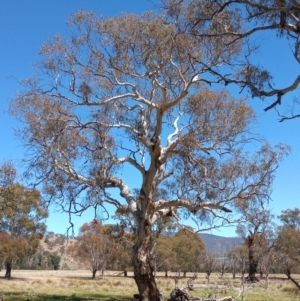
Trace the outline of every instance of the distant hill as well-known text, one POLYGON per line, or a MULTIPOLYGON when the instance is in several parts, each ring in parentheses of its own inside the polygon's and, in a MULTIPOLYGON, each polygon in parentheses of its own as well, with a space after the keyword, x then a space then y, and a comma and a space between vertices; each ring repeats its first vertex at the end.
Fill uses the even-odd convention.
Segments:
POLYGON ((222 254, 226 253, 235 246, 244 244, 243 243, 243 239, 239 237, 225 237, 209 234, 203 233, 199 234, 199 235, 206 246, 209 252, 217 254, 222 254))
POLYGON ((48 233, 47 233, 41 241, 39 250, 43 255, 47 255, 52 254, 57 255, 61 257, 60 267, 63 268, 67 268, 74 269, 83 268, 83 266, 81 266, 70 257, 66 252, 67 247, 75 242, 75 238, 68 238, 65 236, 60 234, 56 234, 52 232, 48 233))
MULTIPOLYGON (((61 262, 60 264, 61 268, 68 268, 72 269, 85 268, 73 260, 66 252, 67 247, 75 242, 76 239, 72 238, 68 238, 63 235, 51 232, 46 234, 40 244, 39 252, 45 255, 53 254, 61 256, 61 262)), ((199 235, 209 252, 216 254, 222 254, 226 253, 235 246, 243 244, 243 239, 239 237, 225 237, 209 234, 201 233, 199 235)))

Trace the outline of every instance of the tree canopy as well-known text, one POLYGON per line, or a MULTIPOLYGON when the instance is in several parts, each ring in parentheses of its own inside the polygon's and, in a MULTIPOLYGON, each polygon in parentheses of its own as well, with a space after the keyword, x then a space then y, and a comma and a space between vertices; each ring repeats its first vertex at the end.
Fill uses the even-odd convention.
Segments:
POLYGON ((185 277, 187 272, 198 272, 199 270, 202 255, 205 250, 205 246, 200 237, 198 233, 193 233, 187 230, 179 230, 176 234, 173 239, 173 245, 172 247, 173 251, 176 255, 176 270, 179 270, 183 272, 183 276, 185 277))
POLYGON ((81 226, 78 237, 76 242, 68 247, 68 253, 76 260, 85 266, 92 271, 92 278, 95 279, 96 273, 99 269, 100 270, 104 271, 107 266, 111 263, 115 254, 116 246, 113 241, 108 234, 105 234, 105 228, 100 221, 95 221, 90 223, 86 223, 81 226))
MULTIPOLYGON (((273 148, 250 130, 256 117, 245 99, 235 99, 226 89, 210 90, 210 86, 216 79, 215 69, 219 66, 231 64, 240 52, 241 46, 237 43, 228 43, 228 36, 217 36, 213 39, 178 31, 176 26, 151 13, 146 13, 142 16, 126 15, 109 19, 99 19, 91 12, 80 11, 71 17, 68 23, 74 30, 68 39, 57 35, 41 48, 40 77, 24 80, 25 90, 16 97, 12 104, 12 111, 25 125, 19 134, 31 152, 28 158, 28 176, 32 175, 43 187, 43 193, 69 213, 80 213, 90 207, 107 210, 107 204, 114 206, 119 217, 127 216, 134 225, 137 237, 133 250, 133 261, 135 280, 143 300, 158 300, 159 294, 154 278, 150 255, 153 245, 153 230, 158 222, 171 218, 180 224, 180 219, 192 215, 200 228, 217 227, 233 221, 232 213, 238 202, 250 202, 256 194, 268 195, 279 162, 287 152, 285 145, 273 148)), ((218 30, 217 23, 202 29, 209 32, 218 30)))
POLYGON ((238 208, 243 214, 246 218, 246 222, 238 225, 236 233, 243 238, 248 251, 249 276, 245 279, 248 281, 255 282, 259 281, 254 274, 258 272, 259 261, 263 258, 262 253, 267 253, 270 249, 270 245, 269 240, 272 240, 273 231, 272 226, 274 216, 271 214, 270 210, 267 209, 269 200, 263 195, 257 194, 251 202, 246 203, 242 202, 238 208))
POLYGON ((0 168, 0 209, 0 235, 1 239, 0 250, 0 260, 6 265, 6 278, 10 278, 13 265, 16 261, 28 255, 33 254, 39 245, 40 240, 41 240, 46 229, 45 219, 48 215, 48 212, 42 200, 39 192, 35 189, 29 189, 24 187, 20 184, 14 182, 17 174, 16 170, 11 163, 4 163, 0 168))
MULTIPOLYGON (((292 119, 300 117, 299 110, 299 95, 289 97, 285 95, 296 91, 300 83, 300 76, 297 67, 300 62, 299 50, 300 6, 298 2, 293 0, 267 0, 263 1, 257 0, 250 1, 244 0, 229 1, 225 0, 163 0, 161 5, 169 18, 169 22, 175 23, 181 31, 188 32, 193 35, 213 40, 217 37, 223 41, 222 47, 238 45, 242 51, 235 63, 227 65, 228 69, 208 65, 215 76, 215 81, 224 84, 237 84, 243 90, 248 89, 253 97, 269 100, 269 104, 265 106, 265 112, 273 108, 277 111, 281 121, 292 119), (270 37, 276 38, 290 47, 290 54, 295 63, 295 69, 291 71, 291 81, 284 85, 286 75, 278 70, 277 76, 261 63, 257 63, 255 56, 268 41, 270 37)), ((286 52, 285 56, 290 55, 286 52)))

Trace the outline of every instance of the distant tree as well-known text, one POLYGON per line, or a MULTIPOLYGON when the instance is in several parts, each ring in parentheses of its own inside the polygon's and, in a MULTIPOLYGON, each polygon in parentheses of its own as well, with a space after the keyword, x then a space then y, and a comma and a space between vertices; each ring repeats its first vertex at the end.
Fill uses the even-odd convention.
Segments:
POLYGON ((110 262, 115 252, 115 248, 113 242, 107 234, 105 234, 105 228, 100 221, 94 221, 92 222, 83 224, 80 229, 78 237, 75 243, 67 248, 67 252, 77 261, 85 266, 92 271, 92 278, 95 279, 96 273, 98 270, 102 271, 102 277, 104 270, 110 262))
POLYGON ((16 261, 31 254, 33 254, 38 247, 46 228, 44 221, 48 216, 48 212, 42 200, 39 192, 35 189, 28 189, 15 182, 16 171, 13 165, 4 163, 0 168, 0 205, 1 209, 0 216, 0 233, 1 237, 0 252, 0 261, 3 260, 5 264, 6 270, 5 278, 10 278, 13 265, 16 261))
POLYGON ((282 211, 281 215, 278 216, 278 217, 284 226, 286 226, 291 227, 291 228, 300 230, 300 210, 299 208, 295 208, 293 209, 287 209, 282 211))
POLYGON ((265 273, 266 283, 266 288, 268 287, 269 283, 269 275, 271 272, 275 273, 279 271, 280 270, 281 262, 280 264, 281 257, 279 252, 278 252, 273 244, 270 246, 271 242, 269 242, 264 244, 260 250, 259 255, 260 259, 258 263, 258 270, 261 275, 261 278, 265 273))
MULTIPOLYGON (((42 184, 46 196, 70 213, 80 213, 86 209, 113 206, 117 213, 130 215, 137 234, 132 257, 135 280, 143 300, 159 300, 159 293, 153 273, 151 250, 153 246, 155 224, 166 217, 174 216, 180 222, 179 217, 187 218, 193 215, 200 225, 215 227, 232 222, 230 213, 235 210, 236 200, 242 198, 244 202, 252 201, 253 195, 272 182, 277 165, 286 149, 273 149, 269 144, 252 134, 252 124, 255 120, 254 112, 247 104, 245 99, 236 99, 226 90, 211 89, 210 85, 217 82, 216 70, 239 61, 237 57, 241 49, 239 43, 231 44, 227 36, 206 39, 181 31, 173 24, 164 20, 164 16, 146 13, 141 16, 125 15, 108 19, 96 17, 94 13, 80 11, 71 17, 68 23, 74 30, 69 39, 57 35, 41 48, 42 61, 39 65, 39 74, 36 78, 24 80, 25 89, 12 101, 11 112, 25 124, 19 134, 31 152, 27 159, 29 170, 28 175, 33 174, 37 182, 42 184), (135 178, 134 185, 122 168, 135 178), (251 152, 247 152, 247 145, 251 145, 251 152)), ((208 33, 218 31, 220 26, 216 23, 202 29, 208 33)))
POLYGON ((111 225, 107 226, 105 233, 109 235, 112 240, 114 245, 114 249, 115 253, 112 260, 112 266, 118 270, 122 270, 125 277, 128 276, 127 272, 132 269, 132 249, 134 245, 136 237, 134 234, 126 231, 126 224, 117 224, 115 225, 111 225))
MULTIPOLYGON (((116 242, 116 246, 114 259, 113 261, 114 265, 118 270, 122 270, 125 277, 129 276, 128 275, 127 271, 132 270, 132 241, 127 243, 124 239, 123 241, 120 241, 116 242)), ((127 240, 131 240, 130 238, 127 240)))
POLYGON ((248 248, 245 246, 247 245, 239 245, 241 246, 236 246, 231 249, 228 253, 228 257, 230 260, 233 277, 234 279, 236 275, 236 272, 239 272, 242 276, 243 279, 245 273, 246 267, 248 263, 248 259, 249 255, 248 252, 248 248))
POLYGON ((1 261, 4 261, 4 264, 6 269, 5 278, 10 279, 11 277, 11 273, 14 262, 15 263, 19 260, 25 257, 29 254, 32 253, 32 249, 30 245, 27 241, 27 240, 20 236, 15 237, 10 235, 5 232, 0 232, 0 242, 1 240, 0 249, 0 257, 1 261))
POLYGON ((177 251, 176 253, 173 243, 174 245, 174 236, 162 235, 156 240, 156 244, 154 250, 154 259, 155 263, 154 265, 156 269, 157 270, 161 270, 165 272, 165 277, 168 277, 168 271, 173 270, 175 270, 177 265, 177 251))
POLYGON ((225 274, 229 268, 230 265, 228 257, 226 253, 222 251, 218 256, 216 262, 216 266, 219 273, 219 277, 222 278, 223 278, 225 274))
POLYGON ((285 274, 287 275, 288 279, 292 281, 300 291, 300 285, 298 281, 292 276, 292 273, 296 273, 300 266, 300 211, 298 207, 294 209, 288 209, 282 212, 282 213, 279 217, 283 224, 279 229, 278 237, 276 241, 276 247, 277 251, 281 254, 281 265, 283 266, 285 274))
POLYGON ((209 283, 211 274, 216 267, 217 258, 217 254, 215 254, 211 252, 208 250, 204 250, 199 254, 198 259, 198 264, 202 271, 204 271, 206 275, 207 282, 209 283))
POLYGON ((16 267, 20 269, 41 270, 56 270, 60 269, 60 264, 61 258, 58 254, 54 253, 50 253, 49 251, 42 251, 42 249, 38 248, 38 250, 32 255, 27 256, 18 261, 15 265, 16 267))
POLYGON ((58 270, 60 268, 60 264, 61 258, 59 255, 51 254, 48 259, 48 266, 54 269, 54 270, 58 270))
POLYGON ((174 259, 176 260, 177 270, 181 270, 183 273, 183 277, 186 277, 186 272, 196 272, 199 268, 198 264, 198 259, 201 253, 205 250, 205 246, 200 237, 198 233, 193 233, 191 229, 184 230, 180 229, 173 238, 173 243, 172 245, 173 251, 176 255, 174 259))
POLYGON ((268 194, 264 195, 257 194, 253 202, 249 203, 240 202, 238 206, 240 211, 246 217, 246 222, 238 225, 236 232, 245 240, 245 245, 248 250, 248 259, 249 273, 245 280, 252 282, 256 282, 260 280, 254 275, 258 272, 258 264, 261 257, 261 250, 270 248, 268 239, 272 237, 272 224, 273 216, 270 211, 266 209, 269 201, 268 194))

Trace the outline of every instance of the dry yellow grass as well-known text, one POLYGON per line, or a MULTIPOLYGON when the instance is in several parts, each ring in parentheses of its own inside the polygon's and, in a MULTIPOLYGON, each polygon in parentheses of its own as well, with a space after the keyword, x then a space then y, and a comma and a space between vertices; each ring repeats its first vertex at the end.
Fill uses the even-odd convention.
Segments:
MULTIPOLYGON (((132 277, 114 277, 118 272, 107 272, 104 279, 99 278, 99 274, 96 280, 91 280, 91 271, 81 270, 68 271, 64 270, 54 271, 33 271, 13 270, 11 280, 0 278, 0 301, 50 301, 55 300, 68 301, 73 300, 80 301, 130 299, 137 291, 136 286, 132 277)), ((268 287, 264 280, 254 287, 245 287, 244 301, 288 301, 295 300, 300 301, 300 295, 291 283, 285 279, 284 275, 272 275, 268 287)), ((227 275, 222 279, 218 278, 217 275, 212 275, 208 284, 204 274, 199 274, 194 283, 195 289, 192 296, 207 297, 211 294, 216 294, 221 297, 230 295, 237 296, 240 289, 240 278, 232 279, 232 275, 227 275)), ((164 278, 162 273, 158 273, 157 284, 162 291, 165 298, 169 297, 171 291, 174 287, 175 283, 173 278, 164 278)), ((185 287, 187 279, 180 279, 178 283, 178 287, 185 287)), ((241 296, 236 300, 242 300, 241 296)), ((131 272, 128 276, 132 276, 131 272)))

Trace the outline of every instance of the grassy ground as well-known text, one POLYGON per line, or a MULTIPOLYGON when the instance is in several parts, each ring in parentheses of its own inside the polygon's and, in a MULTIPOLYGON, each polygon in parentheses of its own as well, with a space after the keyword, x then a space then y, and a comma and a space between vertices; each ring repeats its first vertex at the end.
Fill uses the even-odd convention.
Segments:
MULTIPOLYGON (((104 279, 97 278, 96 280, 91 280, 91 272, 87 271, 21 271, 13 270, 11 280, 0 278, 0 301, 85 301, 108 300, 112 301, 121 300, 132 300, 133 293, 137 293, 136 286, 132 277, 113 277, 113 273, 107 273, 104 279)), ((285 276, 277 275, 271 278, 268 285, 264 279, 258 285, 244 287, 244 292, 235 300, 256 301, 300 301, 300 294, 291 283, 284 279, 285 276)), ((221 280, 214 275, 211 276, 209 285, 203 275, 200 274, 194 282, 195 290, 191 295, 205 298, 213 295, 222 296, 237 296, 241 291, 240 282, 238 277, 233 281, 230 274, 221 280)), ((156 282, 163 293, 164 298, 168 298, 172 289, 174 288, 174 279, 170 278, 158 277, 156 282)), ((178 284, 179 288, 185 286, 187 279, 180 279, 178 284)))

